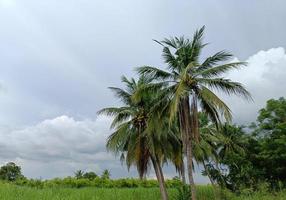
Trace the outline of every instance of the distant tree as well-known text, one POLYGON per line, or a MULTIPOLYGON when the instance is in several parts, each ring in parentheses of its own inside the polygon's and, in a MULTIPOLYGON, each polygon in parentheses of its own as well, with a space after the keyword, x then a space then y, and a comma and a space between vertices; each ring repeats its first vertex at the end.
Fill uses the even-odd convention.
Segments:
POLYGON ((98 177, 97 174, 91 171, 92 172, 87 172, 83 174, 83 178, 85 178, 91 180, 92 180, 98 177))
POLYGON ((282 97, 277 100, 271 99, 267 102, 266 107, 260 110, 256 125, 258 125, 254 132, 256 139, 254 142, 258 144, 255 150, 259 150, 259 153, 254 156, 255 160, 254 159, 255 164, 259 169, 267 180, 274 186, 278 181, 284 182, 286 186, 286 99, 282 97))
MULTIPOLYGON (((230 189, 235 190, 239 189, 242 185, 246 186, 245 185, 251 182, 251 174, 252 174, 249 170, 251 169, 250 164, 246 156, 251 152, 246 152, 249 148, 249 137, 244 131, 242 126, 233 125, 229 124, 224 124, 219 131, 218 135, 219 141, 217 147, 218 157, 220 166, 217 165, 216 169, 221 172, 221 176, 218 176, 217 182, 226 187, 230 189), (224 166, 228 166, 227 168, 224 166)), ((216 173, 213 168, 212 172, 216 173)))
POLYGON ((110 179, 111 174, 109 170, 105 169, 102 174, 101 177, 101 178, 106 179, 110 179))
POLYGON ((224 124, 221 128, 219 132, 220 133, 218 137, 219 138, 218 149, 218 153, 221 160, 223 160, 227 155, 235 153, 238 154, 244 154, 244 151, 247 138, 243 130, 243 127, 229 124, 224 124))
POLYGON ((84 172, 83 170, 78 170, 73 174, 75 174, 75 178, 79 179, 82 178, 83 178, 84 172))
POLYGON ((21 178, 25 178, 24 177, 21 172, 21 167, 16 165, 15 163, 11 162, 8 163, 0 168, 0 178, 1 180, 14 181, 21 178))

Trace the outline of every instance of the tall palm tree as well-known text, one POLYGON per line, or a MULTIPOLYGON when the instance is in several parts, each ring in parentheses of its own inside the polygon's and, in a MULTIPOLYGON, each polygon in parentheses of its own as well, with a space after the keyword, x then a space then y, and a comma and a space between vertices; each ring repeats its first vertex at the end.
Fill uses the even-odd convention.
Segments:
POLYGON ((127 167, 129 168, 134 164, 137 168, 138 172, 141 179, 143 178, 148 168, 148 162, 149 154, 145 137, 143 137, 143 133, 146 125, 147 117, 147 113, 145 112, 143 102, 134 102, 132 97, 137 91, 141 86, 142 79, 137 82, 133 78, 129 80, 123 76, 121 81, 126 85, 126 89, 111 87, 110 88, 115 94, 122 102, 124 106, 118 107, 113 107, 105 108, 99 111, 98 114, 105 114, 114 118, 111 124, 111 129, 116 129, 109 137, 107 143, 107 149, 117 153, 121 153, 121 159, 126 161, 127 167))
POLYGON ((244 62, 236 62, 224 63, 233 57, 229 52, 221 51, 207 58, 201 62, 200 58, 202 50, 206 45, 202 42, 204 31, 204 26, 201 29, 197 30, 191 40, 183 37, 176 37, 156 42, 163 46, 163 59, 168 66, 167 71, 154 67, 148 66, 144 66, 137 69, 139 73, 163 83, 168 84, 166 91, 166 96, 171 99, 170 121, 178 117, 180 130, 182 135, 184 150, 187 160, 188 175, 192 194, 192 199, 196 200, 196 191, 192 172, 193 172, 192 162, 193 156, 192 140, 198 141, 199 137, 198 109, 206 113, 211 120, 218 124, 221 122, 220 118, 223 117, 227 120, 231 120, 231 112, 228 106, 212 91, 213 89, 221 91, 229 95, 235 94, 249 99, 251 94, 239 83, 221 77, 222 74, 230 70, 246 65, 244 62))
MULTIPOLYGON (((176 149, 179 145, 179 140, 173 128, 169 129, 168 123, 168 119, 164 118, 158 110, 153 108, 160 106, 158 102, 163 103, 157 99, 160 98, 161 93, 159 89, 154 94, 154 86, 152 90, 147 89, 151 80, 143 76, 141 76, 137 82, 133 79, 129 80, 125 77, 122 78, 122 82, 126 85, 126 89, 116 88, 114 87, 110 88, 122 102, 124 105, 120 107, 115 107, 105 108, 99 111, 99 115, 103 113, 113 117, 111 128, 115 130, 108 139, 107 148, 112 151, 121 154, 121 159, 125 161, 129 170, 131 165, 136 165, 140 178, 143 178, 146 174, 151 163, 153 166, 159 183, 162 199, 164 200, 168 199, 162 168, 163 163, 177 155, 176 149)), ((159 84, 158 89, 162 88, 159 84)))

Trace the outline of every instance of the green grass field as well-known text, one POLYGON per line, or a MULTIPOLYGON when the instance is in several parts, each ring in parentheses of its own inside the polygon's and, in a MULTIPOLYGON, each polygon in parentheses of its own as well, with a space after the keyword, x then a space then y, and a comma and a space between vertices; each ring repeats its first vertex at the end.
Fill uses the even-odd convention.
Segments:
MULTIPOLYGON (((160 200, 160 194, 158 188, 143 188, 121 189, 108 189, 92 188, 90 187, 78 189, 68 188, 49 188, 41 189, 18 186, 11 185, 7 184, 0 184, 0 199, 3 200, 160 200)), ((271 194, 268 195, 264 193, 256 193, 251 196, 242 196, 238 197, 231 195, 233 197, 229 197, 226 199, 235 200, 286 200, 286 192, 284 193, 280 193, 275 195, 271 194)), ((214 200, 214 193, 213 189, 209 186, 198 186, 198 200, 214 200)), ((170 189, 169 193, 172 200, 175 200, 175 196, 177 191, 174 189, 170 189)))

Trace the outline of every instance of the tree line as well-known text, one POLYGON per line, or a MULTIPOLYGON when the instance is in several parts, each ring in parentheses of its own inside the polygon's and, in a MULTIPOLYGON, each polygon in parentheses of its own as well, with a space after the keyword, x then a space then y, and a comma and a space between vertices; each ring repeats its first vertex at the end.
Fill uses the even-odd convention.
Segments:
MULTIPOLYGON (((22 172, 21 166, 18 165, 13 162, 9 162, 4 165, 0 167, 0 180, 4 181, 13 182, 21 180, 28 180, 28 178, 23 175, 22 172)), ((96 174, 95 172, 91 171, 86 172, 82 170, 78 170, 74 172, 74 178, 77 179, 84 179, 93 180, 97 178, 104 179, 110 179, 111 174, 109 170, 108 169, 104 169, 101 175, 96 174)))
MULTIPOLYGON (((30 179, 26 177, 22 174, 21 166, 18 165, 12 162, 8 162, 8 163, 0 167, 0 181, 6 183, 12 184, 20 186, 24 186, 38 188, 53 188, 57 187, 68 188, 81 188, 85 187, 108 188, 157 188, 159 183, 155 180, 144 180, 133 178, 110 179, 111 174, 109 170, 106 169, 99 175, 92 171, 85 172, 82 170, 78 170, 74 172, 74 176, 70 176, 62 178, 55 178, 47 180, 41 179, 30 179)), ((174 178, 166 181, 166 186, 169 188, 179 188, 181 185, 181 181, 177 177, 174 178)))

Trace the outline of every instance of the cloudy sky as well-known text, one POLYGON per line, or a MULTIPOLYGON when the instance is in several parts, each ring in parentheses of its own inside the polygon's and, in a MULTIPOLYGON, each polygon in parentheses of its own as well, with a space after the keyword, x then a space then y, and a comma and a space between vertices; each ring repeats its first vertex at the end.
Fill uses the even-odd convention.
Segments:
MULTIPOLYGON (((225 49, 231 51, 238 60, 249 62, 248 68, 230 73, 227 76, 244 84, 253 95, 254 103, 245 102, 235 98, 222 97, 231 105, 236 123, 244 123, 255 120, 259 108, 264 107, 266 99, 286 96, 286 43, 285 12, 286 2, 282 0, 243 0, 239 1, 231 0, 211 1, 181 0, 177 1, 167 0, 138 0, 106 1, 78 0, 51 0, 47 1, 31 0, 0 0, 0 164, 10 161, 14 161, 22 166, 24 175, 35 178, 48 178, 71 175, 78 169, 95 171, 99 173, 106 168, 111 170, 113 177, 132 176, 136 175, 135 170, 127 171, 113 155, 107 153, 104 146, 106 138, 110 132, 108 127, 110 119, 103 117, 97 117, 96 112, 103 107, 119 104, 106 87, 120 84, 119 77, 123 74, 129 76, 134 75, 133 68, 145 64, 164 67, 161 58, 161 48, 151 40, 165 37, 185 35, 190 37, 197 28, 206 25, 205 41, 210 43, 203 56, 225 49)), ((174 170, 170 167, 166 169, 167 176, 174 176, 174 170)), ((203 182, 207 180, 200 176, 198 171, 196 175, 197 182, 203 182)))

